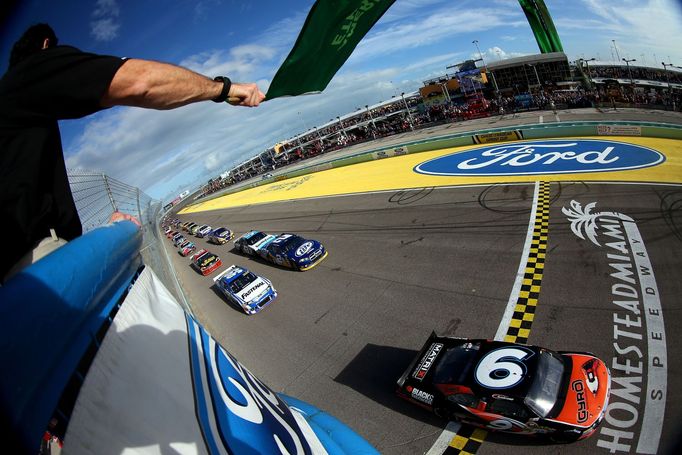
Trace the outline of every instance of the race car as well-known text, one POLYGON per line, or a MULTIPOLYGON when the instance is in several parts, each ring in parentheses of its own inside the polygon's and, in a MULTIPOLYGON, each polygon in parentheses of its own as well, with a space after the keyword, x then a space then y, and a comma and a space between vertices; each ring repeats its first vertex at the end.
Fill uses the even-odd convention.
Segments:
POLYGON ((176 247, 177 247, 184 242, 187 241, 186 237, 182 236, 184 235, 180 235, 176 237, 174 237, 173 242, 176 247))
POLYGON ((192 253, 196 250, 196 247, 194 243, 190 242, 185 242, 180 246, 178 251, 181 256, 185 257, 192 253))
POLYGON ((196 234, 201 226, 197 224, 195 224, 188 228, 188 232, 193 235, 197 235, 196 234))
POLYGON ((315 240, 307 240, 297 235, 284 233, 279 236, 271 242, 265 247, 261 247, 259 254, 265 259, 276 264, 301 271, 307 270, 317 265, 327 256, 327 252, 322 244, 315 240))
POLYGON ((233 238, 234 235, 232 231, 224 227, 219 227, 211 232, 206 236, 209 243, 213 243, 218 245, 222 245, 226 243, 233 238))
POLYGON ((196 237, 200 238, 204 237, 212 232, 212 227, 209 225, 202 225, 197 229, 196 233, 196 237))
POLYGON ((232 265, 213 279, 219 289, 228 300, 240 306, 246 314, 251 315, 257 313, 270 303, 277 297, 277 293, 269 280, 259 276, 244 268, 234 265, 232 265))
POLYGON ((250 255, 257 255, 260 248, 264 248, 278 236, 265 234, 264 232, 252 230, 246 233, 234 241, 235 248, 245 254, 250 255))
POLYGON ((165 233, 166 237, 170 239, 177 234, 177 232, 172 230, 168 232, 165 233))
POLYGON ((588 437, 595 431, 604 417, 610 393, 610 373, 604 362, 590 353, 554 352, 544 348, 507 342, 437 336, 434 332, 397 382, 397 395, 432 412, 441 417, 484 428, 489 430, 531 435, 542 435, 558 442, 571 442, 588 437))
POLYGON ((219 257, 212 253, 204 249, 198 251, 191 257, 192 265, 198 272, 205 276, 211 273, 221 266, 222 262, 219 257))

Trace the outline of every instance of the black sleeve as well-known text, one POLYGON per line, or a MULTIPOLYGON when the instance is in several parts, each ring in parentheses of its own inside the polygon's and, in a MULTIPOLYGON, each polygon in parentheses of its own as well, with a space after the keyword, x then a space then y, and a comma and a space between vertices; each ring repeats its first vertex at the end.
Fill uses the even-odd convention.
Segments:
POLYGON ((80 118, 103 109, 100 102, 116 72, 125 61, 119 57, 105 56, 82 52, 70 46, 58 46, 52 49, 41 51, 23 61, 9 71, 2 80, 8 107, 21 117, 28 117, 32 122, 41 117, 52 120, 80 118))

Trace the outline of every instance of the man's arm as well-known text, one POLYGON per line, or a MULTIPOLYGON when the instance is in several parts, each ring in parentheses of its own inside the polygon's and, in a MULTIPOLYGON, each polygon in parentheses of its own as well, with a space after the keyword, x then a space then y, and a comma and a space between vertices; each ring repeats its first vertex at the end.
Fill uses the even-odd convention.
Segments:
MULTIPOLYGON (((164 110, 178 107, 197 102, 211 100, 221 95, 223 84, 187 69, 174 65, 152 61, 133 59, 128 59, 118 70, 114 76, 107 91, 100 102, 103 107, 122 105, 164 110)), ((258 106, 265 96, 254 83, 241 84, 232 82, 228 96, 240 100, 232 104, 244 106, 258 106)))

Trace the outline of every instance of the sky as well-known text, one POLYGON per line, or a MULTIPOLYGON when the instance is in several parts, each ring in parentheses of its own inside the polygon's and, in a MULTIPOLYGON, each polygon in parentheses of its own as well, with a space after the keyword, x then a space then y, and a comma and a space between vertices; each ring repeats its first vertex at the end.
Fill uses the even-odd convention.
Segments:
MULTIPOLYGON (((286 139, 358 109, 419 88, 425 80, 446 73, 448 65, 479 56, 473 41, 477 40, 485 62, 539 53, 534 37, 517 0, 397 0, 362 41, 322 94, 273 99, 254 109, 204 102, 165 112, 127 107, 114 107, 82 119, 60 122, 67 168, 99 171, 141 189, 154 198, 167 202, 186 189, 192 189, 286 139)), ((0 31, 0 75, 6 71, 11 46, 29 25, 47 21, 55 30, 60 42, 89 52, 173 63, 212 77, 223 74, 238 82, 256 82, 264 93, 295 41, 314 0, 151 0, 139 1, 109 0, 8 0, 15 8, 4 7, 0 31)), ((620 58, 637 59, 638 64, 661 67, 662 60, 682 67, 682 0, 545 0, 570 61, 580 58, 613 59, 615 43, 620 58)))

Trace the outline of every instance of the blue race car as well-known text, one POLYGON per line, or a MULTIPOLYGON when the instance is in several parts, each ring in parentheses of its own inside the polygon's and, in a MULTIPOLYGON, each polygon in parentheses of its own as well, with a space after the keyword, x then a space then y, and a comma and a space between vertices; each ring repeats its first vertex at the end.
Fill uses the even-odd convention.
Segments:
POLYGON ((244 268, 234 265, 232 265, 213 279, 215 283, 228 300, 240 306, 246 314, 251 315, 257 313, 271 302, 277 297, 277 293, 269 280, 258 276, 252 272, 244 268))
POLYGON ((222 245, 226 243, 234 237, 234 233, 228 229, 224 227, 219 227, 211 232, 206 236, 209 243, 213 243, 218 245, 222 245))
POLYGON ((308 240, 294 234, 283 233, 259 251, 260 255, 265 259, 276 264, 301 271, 309 270, 321 262, 328 254, 323 245, 319 242, 315 240, 308 240))
POLYGON ((264 247, 276 238, 276 236, 265 234, 264 232, 252 230, 246 233, 234 241, 235 249, 247 255, 258 255, 260 249, 264 247))

